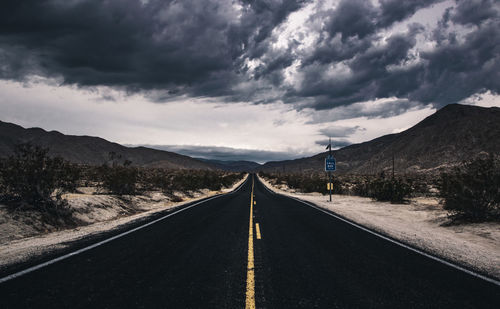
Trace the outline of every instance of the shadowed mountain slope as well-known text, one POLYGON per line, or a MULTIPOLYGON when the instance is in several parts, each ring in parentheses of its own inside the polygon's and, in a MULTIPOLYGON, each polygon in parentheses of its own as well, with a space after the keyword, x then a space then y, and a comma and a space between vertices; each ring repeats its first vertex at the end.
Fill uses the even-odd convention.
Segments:
MULTIPOLYGON (((345 147, 333 152, 337 162, 337 173, 375 174, 392 168, 392 158, 394 154, 395 173, 425 172, 430 173, 436 172, 441 168, 448 168, 463 161, 477 156, 482 153, 500 154, 500 108, 495 107, 487 108, 467 105, 449 104, 411 128, 399 133, 386 135, 370 141, 345 147)), ((294 160, 270 162, 263 165, 260 169, 265 171, 298 172, 323 171, 326 152, 311 157, 294 160)))
POLYGON ((187 156, 181 155, 171 152, 152 149, 144 147, 126 147, 97 137, 65 135, 56 131, 52 131, 48 132, 40 128, 34 128, 26 129, 20 126, 10 123, 0 121, 0 157, 5 157, 13 153, 16 144, 28 142, 37 145, 50 149, 49 154, 53 156, 60 156, 72 162, 81 164, 98 165, 105 163, 108 160, 110 151, 122 156, 123 160, 131 160, 133 165, 139 166, 165 168, 186 169, 217 169, 209 163, 200 161, 187 156))

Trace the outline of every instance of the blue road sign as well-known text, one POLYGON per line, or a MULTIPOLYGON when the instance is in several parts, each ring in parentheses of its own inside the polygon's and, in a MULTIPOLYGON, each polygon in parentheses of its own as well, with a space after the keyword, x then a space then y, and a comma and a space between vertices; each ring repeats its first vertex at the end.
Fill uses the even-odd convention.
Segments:
POLYGON ((334 158, 332 157, 327 157, 325 160, 325 171, 335 171, 336 169, 336 162, 334 158))

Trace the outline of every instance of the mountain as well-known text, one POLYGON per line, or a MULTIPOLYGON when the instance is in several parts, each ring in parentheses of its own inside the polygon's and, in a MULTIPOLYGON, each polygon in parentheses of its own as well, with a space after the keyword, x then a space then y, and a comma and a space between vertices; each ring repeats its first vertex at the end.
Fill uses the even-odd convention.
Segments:
MULTIPOLYGON (((495 107, 487 108, 467 105, 451 104, 444 107, 411 128, 399 133, 386 135, 370 141, 345 147, 333 152, 337 162, 337 173, 372 174, 392 170, 392 157, 394 156, 395 173, 405 173, 418 172, 433 173, 442 168, 448 168, 465 160, 476 157, 481 153, 500 154, 500 108, 495 107)), ((294 160, 269 162, 263 165, 260 169, 266 171, 300 172, 323 171, 326 152, 311 157, 294 160)))
POLYGON ((232 161, 214 160, 198 158, 198 160, 199 160, 210 163, 211 164, 222 170, 228 171, 239 172, 247 172, 252 171, 260 167, 262 165, 261 164, 251 161, 245 161, 241 160, 237 161, 232 161))
POLYGON ((12 154, 15 146, 20 143, 30 143, 41 146, 45 148, 49 148, 49 154, 53 156, 60 156, 74 163, 94 165, 100 165, 108 160, 110 151, 122 156, 123 160, 131 160, 133 165, 137 166, 180 169, 215 169, 217 168, 209 163, 200 161, 187 156, 181 155, 171 152, 152 149, 144 147, 126 147, 97 137, 65 135, 56 131, 52 131, 48 132, 40 128, 32 128, 26 129, 20 126, 10 123, 0 121, 0 157, 6 157, 12 154))

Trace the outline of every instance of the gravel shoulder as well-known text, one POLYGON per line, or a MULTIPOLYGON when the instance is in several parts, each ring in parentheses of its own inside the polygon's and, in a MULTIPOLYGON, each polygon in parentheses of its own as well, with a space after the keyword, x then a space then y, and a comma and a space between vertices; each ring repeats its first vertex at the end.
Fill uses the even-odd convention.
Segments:
POLYGON ((450 225, 446 212, 435 198, 413 198, 409 204, 395 204, 373 201, 372 199, 354 196, 340 195, 333 195, 332 202, 328 202, 328 196, 324 196, 318 193, 299 193, 295 192, 284 185, 277 185, 271 181, 259 176, 260 180, 272 191, 310 202, 373 230, 389 236, 402 242, 423 250, 500 280, 500 224, 492 222, 488 223, 477 223, 450 225))
POLYGON ((118 197, 109 195, 94 195, 89 188, 82 188, 80 194, 68 194, 64 196, 73 211, 73 217, 77 218, 83 225, 75 228, 60 230, 52 226, 41 223, 40 216, 37 212, 32 211, 14 212, 8 211, 5 206, 0 205, 0 269, 39 257, 49 252, 66 248, 76 241, 95 236, 108 231, 122 227, 134 221, 144 219, 164 210, 173 210, 183 205, 215 195, 228 193, 234 190, 247 179, 248 175, 231 187, 217 191, 203 190, 192 192, 188 195, 178 192, 174 195, 183 199, 181 202, 177 202, 171 196, 167 196, 160 192, 147 192, 142 195, 118 197))

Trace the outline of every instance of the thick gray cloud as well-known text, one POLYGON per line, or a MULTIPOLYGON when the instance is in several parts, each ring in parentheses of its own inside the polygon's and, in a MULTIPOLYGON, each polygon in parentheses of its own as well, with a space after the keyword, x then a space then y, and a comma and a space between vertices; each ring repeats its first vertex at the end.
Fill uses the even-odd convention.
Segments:
MULTIPOLYGON (((320 110, 349 105, 353 103, 393 97, 398 98, 401 102, 410 101, 422 106, 430 103, 437 107, 458 102, 474 94, 489 91, 495 94, 499 93, 499 70, 500 62, 499 41, 500 37, 499 4, 494 1, 459 1, 457 7, 447 10, 433 35, 422 25, 417 23, 409 24, 406 33, 395 33, 382 40, 378 31, 410 16, 417 10, 440 1, 382 1, 380 7, 375 7, 368 1, 341 1, 337 8, 326 19, 330 21, 324 28, 327 34, 322 35, 315 50, 304 58, 300 71, 303 77, 301 87, 287 90, 285 100, 291 103, 306 99, 304 106, 320 110), (436 44, 434 49, 419 50, 416 37, 436 44), (349 73, 337 75, 331 74, 332 66, 341 64, 349 73), (451 22, 467 26, 466 32, 449 27, 451 22)), ((390 114, 378 114, 378 116, 386 116, 390 114)))
POLYGON ((332 12, 329 25, 326 26, 330 34, 341 33, 343 41, 349 37, 355 36, 362 38, 374 32, 375 30, 376 10, 370 1, 358 0, 342 0, 334 12, 332 12))
MULTIPOLYGON (((233 161, 253 161, 259 163, 264 163, 270 161, 275 161, 295 159, 301 155, 295 152, 271 151, 241 149, 228 147, 206 146, 178 145, 128 145, 131 146, 146 146, 146 147, 174 152, 192 157, 212 160, 233 161)), ((303 157, 315 154, 313 152, 301 154, 303 157)))
POLYGON ((23 80, 33 75, 49 77, 80 86, 111 86, 134 92, 144 90, 153 101, 166 101, 179 95, 217 98, 224 102, 243 101, 258 103, 282 101, 298 108, 310 107, 315 110, 327 110, 336 107, 348 107, 357 102, 372 101, 382 98, 395 98, 394 102, 409 102, 377 116, 399 113, 404 107, 431 104, 437 107, 457 102, 475 94, 488 91, 497 95, 500 90, 500 7, 496 0, 458 0, 456 5, 445 12, 436 29, 428 29, 426 25, 416 23, 408 24, 406 32, 390 31, 392 26, 405 21, 423 8, 429 8, 441 0, 381 0, 377 4, 363 0, 341 0, 334 8, 317 5, 308 22, 315 25, 307 29, 317 34, 313 48, 304 48, 304 33, 288 38, 286 47, 276 48, 276 33, 291 14, 308 5, 311 1, 267 0, 185 0, 181 1, 97 0, 62 1, 56 0, 5 0, 0 3, 0 79, 23 80), (298 64, 296 71, 290 78, 290 68, 298 64), (421 49, 422 43, 433 47, 421 49))
MULTIPOLYGON (((380 7, 375 7, 370 1, 360 0, 341 0, 335 11, 331 10, 327 15, 325 28, 327 35, 322 35, 313 54, 305 59, 304 64, 309 64, 313 62, 328 63, 350 59, 360 53, 364 52, 373 45, 373 41, 377 39, 376 32, 381 29, 386 28, 414 14, 418 9, 430 6, 432 4, 441 2, 441 0, 408 1, 396 0, 386 0, 380 1, 380 7), (337 35, 341 35, 341 45, 336 39, 337 35)), ((325 15, 325 13, 321 12, 314 17, 325 15)))
POLYGON ((186 93, 195 95, 221 96, 231 94, 230 88, 243 77, 238 74, 237 59, 246 51, 258 56, 260 42, 268 36, 271 30, 291 12, 299 8, 302 1, 251 1, 239 8, 231 1, 206 1, 190 0, 176 1, 152 0, 145 2, 134 0, 101 1, 97 0, 71 1, 7 0, 0 3, 0 78, 19 80, 33 74, 64 79, 64 83, 85 86, 108 86, 123 87, 131 91, 161 89, 172 95, 186 93), (237 20, 237 14, 242 14, 241 18, 237 20))
POLYGON ((331 140, 332 148, 340 148, 353 144, 345 138, 359 131, 364 131, 365 129, 358 126, 351 127, 339 126, 330 126, 319 130, 319 133, 326 137, 330 139, 324 139, 315 141, 316 145, 324 146, 326 147, 331 140))
POLYGON ((303 68, 305 85, 301 90, 289 95, 317 98, 312 106, 316 109, 325 109, 383 97, 403 96, 416 87, 416 75, 410 70, 395 73, 388 71, 387 66, 399 64, 409 58, 408 51, 417 44, 415 37, 420 29, 418 25, 412 25, 406 35, 396 34, 388 38, 386 44, 380 47, 373 47, 363 53, 355 55, 347 64, 352 73, 344 79, 334 81, 323 77, 324 70, 328 69, 329 64, 320 66, 310 65, 303 68))
POLYGON ((352 104, 347 106, 343 106, 332 110, 326 110, 319 113, 311 113, 311 119, 307 124, 323 123, 350 118, 365 117, 369 119, 378 118, 385 118, 397 116, 403 114, 409 110, 419 107, 420 103, 406 100, 392 100, 385 102, 380 102, 376 104, 352 104))
POLYGON ((324 128, 319 130, 320 133, 328 137, 346 137, 353 134, 357 131, 360 130, 364 130, 358 126, 353 127, 333 126, 329 126, 331 127, 324 128))
MULTIPOLYGON (((332 149, 336 149, 345 147, 351 145, 352 143, 345 139, 331 139, 332 149)), ((325 147, 329 144, 330 140, 329 139, 325 139, 323 140, 319 140, 315 142, 318 145, 325 146, 325 147)))
POLYGON ((432 4, 438 3, 444 0, 426 0, 412 1, 390 0, 383 0, 379 2, 381 3, 380 12, 377 21, 377 25, 380 27, 386 27, 391 25, 395 22, 401 21, 409 17, 415 13, 418 9, 422 8, 427 7, 432 4))
POLYGON ((465 25, 471 24, 479 26, 479 25, 488 20, 498 18, 499 14, 498 9, 498 1, 494 0, 459 0, 456 8, 451 16, 451 19, 453 22, 465 25), (495 4, 497 7, 495 10, 495 4))
POLYGON ((459 42, 452 38, 450 43, 443 43, 431 52, 424 52, 420 55, 427 65, 419 67, 412 75, 417 76, 418 87, 408 93, 408 98, 421 102, 436 102, 442 105, 453 102, 457 102, 475 93, 490 90, 494 93, 500 93, 500 20, 496 19, 484 24, 476 30, 466 35, 463 42, 459 42))
POLYGON ((441 1, 432 0, 414 1, 388 0, 382 0, 379 7, 375 7, 371 1, 359 0, 341 0, 336 9, 330 12, 328 22, 326 29, 331 37, 334 37, 337 33, 341 35, 343 43, 350 38, 355 37, 362 39, 375 33, 379 29, 388 27, 395 23, 403 20, 412 15, 419 9, 441 1))

